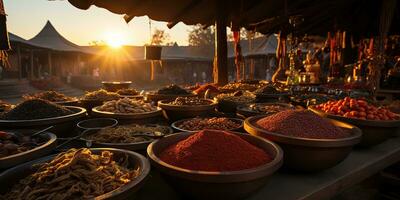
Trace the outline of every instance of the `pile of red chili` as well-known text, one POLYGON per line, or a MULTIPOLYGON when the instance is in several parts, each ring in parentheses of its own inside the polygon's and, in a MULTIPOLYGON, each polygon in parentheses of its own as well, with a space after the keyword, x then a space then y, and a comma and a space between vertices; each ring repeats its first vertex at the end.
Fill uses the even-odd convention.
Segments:
POLYGON ((307 110, 303 111, 287 110, 278 113, 261 119, 257 121, 257 125, 268 131, 285 135, 298 137, 320 139, 329 139, 344 138, 349 136, 349 133, 344 131, 327 120, 307 110))
POLYGON ((251 144, 239 136, 229 132, 212 130, 203 130, 188 137, 188 138, 170 146, 160 154, 160 159, 171 165, 191 170, 210 171, 233 171, 254 168, 272 161, 271 156, 261 149, 251 144))

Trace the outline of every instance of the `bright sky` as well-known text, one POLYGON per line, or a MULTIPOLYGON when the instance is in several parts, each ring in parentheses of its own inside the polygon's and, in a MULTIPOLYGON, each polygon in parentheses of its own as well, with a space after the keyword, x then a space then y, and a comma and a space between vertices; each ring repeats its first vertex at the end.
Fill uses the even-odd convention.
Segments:
MULTIPOLYGON (((90 41, 99 40, 107 41, 111 37, 119 37, 123 44, 136 45, 142 45, 149 42, 149 21, 147 17, 141 17, 135 18, 127 25, 123 19, 123 16, 114 14, 104 9, 93 6, 88 10, 81 10, 72 6, 67 0, 56 0, 52 1, 44 0, 4 0, 5 8, 7 15, 7 21, 8 31, 13 33, 25 39, 29 39, 36 35, 42 28, 48 19, 61 34, 69 40, 79 45, 88 45, 90 41)), ((166 28, 166 23, 152 21, 152 29, 157 28, 164 29, 170 36, 171 41, 175 41, 180 45, 187 45, 188 41, 188 30, 190 27, 180 23, 176 25, 171 29, 166 28)))

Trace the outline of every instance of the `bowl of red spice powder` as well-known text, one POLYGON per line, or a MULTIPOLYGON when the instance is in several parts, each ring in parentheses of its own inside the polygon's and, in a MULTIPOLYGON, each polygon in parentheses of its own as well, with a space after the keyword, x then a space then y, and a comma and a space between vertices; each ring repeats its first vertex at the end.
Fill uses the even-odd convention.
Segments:
POLYGON ((360 129, 352 125, 335 120, 323 118, 307 110, 287 110, 268 116, 257 116, 251 117, 245 120, 244 129, 250 134, 263 137, 275 142, 281 146, 285 153, 284 160, 284 167, 299 171, 314 172, 330 168, 338 164, 350 154, 352 147, 360 142, 362 134, 360 129))
POLYGON ((247 134, 215 130, 204 130, 196 133, 190 132, 183 132, 167 136, 150 144, 147 150, 148 156, 153 166, 158 169, 168 182, 180 192, 191 199, 236 199, 243 198, 250 195, 265 184, 269 176, 279 169, 282 164, 283 157, 283 153, 279 146, 270 141, 247 134))

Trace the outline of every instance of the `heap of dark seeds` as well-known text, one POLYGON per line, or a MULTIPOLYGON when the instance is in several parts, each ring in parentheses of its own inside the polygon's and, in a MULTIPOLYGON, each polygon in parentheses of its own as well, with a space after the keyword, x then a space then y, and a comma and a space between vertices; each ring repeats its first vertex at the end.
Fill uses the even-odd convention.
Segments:
POLYGON ((23 102, 18 105, 13 109, 2 115, 1 118, 5 120, 24 120, 39 119, 57 117, 68 115, 74 113, 72 111, 68 109, 51 102, 39 99, 31 99, 23 102))

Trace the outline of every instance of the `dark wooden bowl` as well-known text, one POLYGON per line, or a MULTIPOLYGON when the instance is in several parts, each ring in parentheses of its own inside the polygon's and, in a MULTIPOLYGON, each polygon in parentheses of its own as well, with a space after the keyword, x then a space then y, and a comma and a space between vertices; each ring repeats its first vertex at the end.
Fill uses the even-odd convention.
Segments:
POLYGON ((148 101, 157 102, 163 100, 169 100, 173 101, 174 100, 178 97, 195 97, 198 95, 194 94, 172 94, 170 95, 166 94, 148 93, 147 95, 146 93, 145 99, 148 101))
POLYGON ((110 127, 114 127, 118 125, 118 120, 111 118, 91 118, 93 119, 89 119, 83 120, 77 123, 77 127, 82 131, 89 129, 101 129, 110 127))
POLYGON ((169 183, 179 191, 188 196, 188 199, 240 199, 250 195, 265 184, 269 176, 279 169, 282 164, 283 153, 279 146, 267 140, 242 133, 231 132, 238 135, 247 141, 269 153, 273 157, 273 161, 255 168, 237 171, 225 172, 194 171, 173 166, 160 160, 159 155, 162 151, 171 145, 185 139, 195 133, 185 132, 180 133, 174 134, 152 142, 147 149, 148 156, 152 165, 160 171, 169 183))
MULTIPOLYGON (((123 149, 133 151, 145 152, 145 151, 150 143, 154 141, 154 140, 151 139, 151 140, 139 142, 131 143, 106 143, 90 141, 89 140, 84 137, 80 139, 86 142, 86 145, 89 141, 90 142, 92 148, 110 148, 123 149)), ((96 134, 96 133, 101 130, 91 130, 87 132, 86 131, 85 135, 96 134)), ((166 127, 166 130, 169 130, 165 133, 163 134, 168 135, 169 135, 173 133, 173 129, 169 127, 166 127)), ((155 126, 157 125, 151 124, 147 124, 147 126, 155 126)))
POLYGON ((313 106, 309 106, 308 109, 320 116, 344 122, 356 126, 362 130, 363 135, 360 144, 357 146, 366 147, 370 147, 379 144, 393 136, 397 132, 400 130, 400 120, 383 121, 371 120, 365 120, 352 118, 348 118, 340 116, 328 114, 317 109, 313 106))
MULTIPOLYGON (((129 169, 136 169, 140 172, 136 178, 125 185, 117 189, 102 195, 95 198, 97 200, 121 200, 130 199, 134 194, 137 191, 141 188, 148 175, 150 171, 150 165, 148 160, 143 156, 137 153, 130 151, 117 149, 107 148, 94 148, 90 150, 95 154, 99 154, 103 151, 109 151, 113 153, 113 160, 117 160, 124 157, 126 155, 128 155, 129 169)), ((7 170, 0 174, 0 183, 3 187, 0 188, 0 194, 3 194, 10 190, 13 185, 17 184, 19 180, 33 173, 37 170, 37 165, 35 168, 35 164, 47 162, 53 159, 57 155, 52 155, 26 163, 7 170)))
MULTIPOLYGON (((39 158, 46 155, 50 154, 56 146, 56 142, 57 136, 52 133, 48 132, 44 132, 44 133, 37 136, 35 137, 41 137, 45 140, 47 140, 48 141, 39 146, 27 151, 5 157, 0 158, 0 169, 6 169, 17 165, 25 162, 39 158)), ((39 130, 23 129, 21 130, 6 130, 6 132, 11 132, 16 134, 27 135, 31 135, 39 130)))
POLYGON ((161 100, 163 101, 158 101, 158 106, 163 109, 162 110, 163 114, 166 119, 170 121, 174 121, 187 118, 191 118, 199 116, 201 117, 210 116, 214 111, 217 105, 217 103, 211 100, 206 100, 211 104, 207 105, 190 106, 182 105, 173 105, 169 104, 170 100, 161 100))
POLYGON ((99 106, 104 105, 102 104, 106 101, 100 100, 92 100, 84 99, 80 99, 79 102, 80 106, 83 107, 87 110, 88 114, 91 114, 93 108, 99 106))
POLYGON ((352 147, 360 142, 362 134, 360 129, 354 126, 333 119, 329 119, 331 123, 351 133, 350 137, 335 139, 314 139, 289 136, 270 132, 263 129, 256 124, 257 121, 266 116, 256 116, 245 119, 244 129, 250 134, 266 138, 279 144, 285 152, 284 161, 284 167, 298 171, 314 172, 326 169, 335 166, 343 160, 350 154, 352 147))
POLYGON ((69 115, 58 117, 40 119, 24 120, 0 120, 0 128, 5 129, 38 129, 38 130, 46 128, 50 126, 55 126, 49 131, 55 134, 59 137, 68 137, 74 134, 71 128, 75 127, 76 123, 86 116, 86 109, 80 107, 68 106, 64 106, 75 113, 69 115))
POLYGON ((141 113, 117 113, 102 111, 98 110, 98 107, 96 107, 92 109, 92 116, 103 118, 112 118, 116 119, 122 124, 136 123, 140 124, 149 123, 154 123, 162 114, 162 109, 158 107, 156 111, 141 113))
MULTIPOLYGON (((268 114, 266 113, 258 112, 251 109, 250 107, 251 105, 262 106, 273 105, 277 105, 282 106, 288 109, 294 109, 294 106, 290 104, 282 103, 252 103, 254 104, 250 104, 242 105, 237 107, 237 113, 247 118, 248 117, 259 115, 266 115, 268 114)), ((270 113, 268 115, 274 114, 276 113, 270 113)))
MULTIPOLYGON (((187 130, 179 128, 179 124, 180 124, 186 121, 190 120, 192 119, 181 119, 183 120, 176 121, 170 125, 175 130, 179 132, 198 132, 202 130, 197 130, 191 131, 193 130, 187 130)), ((234 129, 226 130, 227 131, 232 131, 243 132, 243 126, 244 120, 236 118, 227 118, 229 119, 236 122, 240 123, 242 125, 239 127, 234 129)))
POLYGON ((109 92, 115 92, 122 89, 127 89, 133 83, 130 81, 115 81, 117 82, 111 81, 102 81, 102 84, 105 90, 107 90, 109 92))

